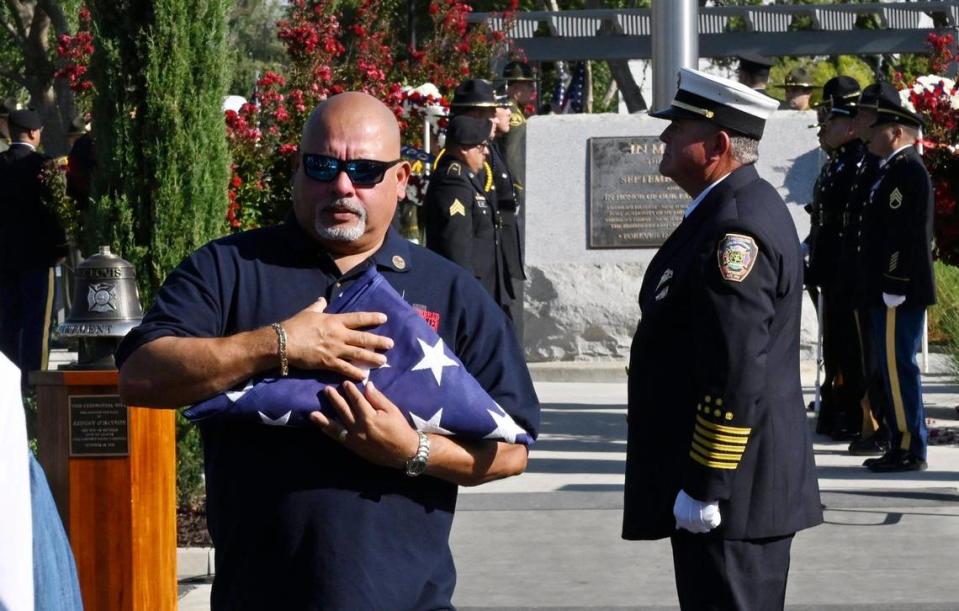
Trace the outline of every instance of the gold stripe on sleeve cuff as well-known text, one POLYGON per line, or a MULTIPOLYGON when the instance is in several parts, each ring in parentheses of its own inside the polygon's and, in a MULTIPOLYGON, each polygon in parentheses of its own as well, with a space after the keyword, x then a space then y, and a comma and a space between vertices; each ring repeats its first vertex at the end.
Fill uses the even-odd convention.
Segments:
POLYGON ((724 461, 732 462, 738 464, 742 457, 742 453, 723 453, 709 450, 693 441, 692 446, 692 450, 705 458, 709 460, 724 461))
POLYGON ((738 445, 738 446, 745 447, 749 437, 721 435, 705 429, 697 424, 694 430, 694 434, 698 434, 710 440, 722 443, 738 445))
POLYGON ((733 445, 718 443, 707 438, 701 435, 697 432, 694 432, 693 437, 693 441, 698 444, 713 451, 724 452, 737 453, 741 454, 744 450, 746 444, 733 445))
POLYGON ((712 461, 707 459, 692 451, 691 450, 689 455, 693 460, 702 465, 711 468, 731 470, 735 470, 739 464, 726 462, 712 461))
POLYGON ((727 434, 748 436, 751 431, 751 427, 743 427, 723 425, 713 423, 705 419, 701 416, 697 414, 696 419, 697 425, 700 425, 710 430, 727 434))

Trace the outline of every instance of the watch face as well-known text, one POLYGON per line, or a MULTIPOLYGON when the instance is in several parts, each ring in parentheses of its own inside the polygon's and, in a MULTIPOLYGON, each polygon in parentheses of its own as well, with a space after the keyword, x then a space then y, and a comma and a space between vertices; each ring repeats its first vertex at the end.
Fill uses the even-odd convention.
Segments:
POLYGON ((406 474, 410 476, 418 476, 425 472, 427 464, 425 460, 420 459, 417 457, 407 462, 406 467, 406 474))

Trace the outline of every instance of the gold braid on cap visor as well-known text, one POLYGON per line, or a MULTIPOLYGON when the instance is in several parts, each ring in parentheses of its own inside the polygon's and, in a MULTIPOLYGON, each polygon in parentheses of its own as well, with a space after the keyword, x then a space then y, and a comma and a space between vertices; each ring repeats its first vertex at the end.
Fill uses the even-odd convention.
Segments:
POLYGON ((677 100, 672 100, 671 105, 703 116, 708 119, 712 119, 715 115, 713 111, 693 106, 677 100))

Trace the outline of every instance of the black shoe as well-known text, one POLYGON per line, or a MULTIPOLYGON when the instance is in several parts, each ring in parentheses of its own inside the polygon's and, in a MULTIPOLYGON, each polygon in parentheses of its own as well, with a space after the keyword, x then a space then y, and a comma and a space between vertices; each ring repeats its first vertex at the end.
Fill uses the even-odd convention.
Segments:
POLYGON ((912 471, 921 471, 927 469, 927 462, 904 450, 897 449, 889 451, 880 458, 868 459, 863 463, 870 471, 882 473, 912 471))
POLYGON ((886 453, 889 448, 888 442, 876 434, 863 438, 857 438, 850 443, 848 449, 849 453, 854 456, 880 456, 886 453))

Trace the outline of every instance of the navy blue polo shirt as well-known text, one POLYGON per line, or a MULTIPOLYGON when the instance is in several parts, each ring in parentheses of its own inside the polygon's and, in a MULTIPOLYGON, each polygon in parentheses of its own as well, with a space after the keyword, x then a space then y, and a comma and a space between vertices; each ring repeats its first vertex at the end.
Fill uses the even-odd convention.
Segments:
MULTIPOLYGON (((213 422, 200 424, 205 456, 208 525, 216 550, 216 575, 211 602, 214 609, 450 609, 456 573, 448 543, 458 487, 429 476, 410 478, 398 470, 369 464, 329 439, 319 430, 213 422)), ((337 288, 373 264, 405 299, 419 310, 493 398, 522 426, 535 435, 539 422, 539 406, 522 353, 504 313, 470 274, 447 260, 405 240, 391 229, 382 247, 359 267, 341 276, 331 257, 299 227, 292 215, 285 223, 216 240, 198 250, 170 274, 145 318, 122 342, 116 355, 119 365, 139 346, 163 336, 216 337, 259 328, 290 317, 323 296, 329 300, 337 288)))

